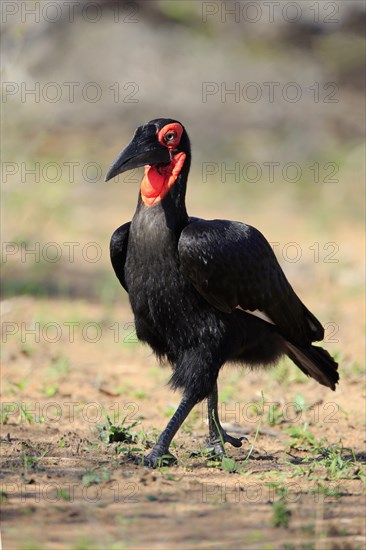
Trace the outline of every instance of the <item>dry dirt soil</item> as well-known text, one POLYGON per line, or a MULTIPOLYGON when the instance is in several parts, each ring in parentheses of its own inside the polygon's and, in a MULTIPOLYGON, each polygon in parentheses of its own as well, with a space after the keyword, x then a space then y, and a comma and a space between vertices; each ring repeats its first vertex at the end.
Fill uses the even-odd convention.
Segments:
MULTIPOLYGON (((151 470, 133 461, 149 448, 179 402, 179 396, 168 389, 169 368, 159 366, 148 348, 136 342, 130 309, 126 301, 110 306, 81 300, 60 300, 38 299, 25 296, 4 300, 3 316, 1 460, 2 537, 4 549, 38 550, 71 549, 223 549, 365 549, 365 389, 361 363, 354 358, 363 356, 361 328, 341 348, 341 383, 335 393, 306 378, 289 362, 267 372, 249 372, 229 365, 222 372, 219 383, 222 421, 230 432, 246 434, 248 439, 239 450, 227 446, 227 458, 223 463, 204 453, 207 422, 204 404, 197 406, 176 437, 172 450, 177 459, 177 465, 151 470), (107 443, 114 436, 122 441, 107 443), (114 427, 108 428, 107 416, 114 427)), ((327 348, 334 353, 340 345, 330 331, 327 348)), ((348 316, 357 311, 359 297, 349 298, 348 316)))

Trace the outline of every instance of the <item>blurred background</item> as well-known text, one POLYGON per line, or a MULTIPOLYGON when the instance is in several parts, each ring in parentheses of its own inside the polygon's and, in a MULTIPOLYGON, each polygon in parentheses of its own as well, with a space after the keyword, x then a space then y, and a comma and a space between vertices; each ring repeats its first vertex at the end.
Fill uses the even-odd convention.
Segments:
POLYGON ((244 221, 258 227, 272 243, 289 279, 324 322, 338 323, 349 347, 359 346, 359 330, 365 328, 361 303, 364 275, 364 90, 364 3, 359 1, 309 2, 207 2, 154 0, 130 2, 103 0, 91 2, 4 2, 2 6, 2 44, 3 154, 2 177, 3 221, 2 295, 8 297, 24 294, 63 298, 76 297, 110 304, 127 299, 114 277, 109 261, 109 238, 115 228, 133 217, 141 173, 128 173, 106 184, 103 177, 115 156, 131 138, 136 127, 156 117, 173 117, 183 122, 191 138, 193 158, 187 197, 189 213, 209 218, 220 217, 244 221))

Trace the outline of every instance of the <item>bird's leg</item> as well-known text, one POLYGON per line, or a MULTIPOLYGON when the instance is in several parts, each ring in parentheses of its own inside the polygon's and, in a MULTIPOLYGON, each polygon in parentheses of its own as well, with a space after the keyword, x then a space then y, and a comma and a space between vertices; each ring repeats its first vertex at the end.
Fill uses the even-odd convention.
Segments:
POLYGON ((170 420, 164 431, 160 435, 157 442, 150 453, 143 459, 144 465, 155 468, 163 462, 162 457, 169 455, 168 456, 167 461, 171 460, 175 460, 169 451, 170 444, 173 438, 184 421, 192 409, 196 402, 192 397, 183 396, 178 408, 170 420))
POLYGON ((211 451, 220 456, 224 456, 225 454, 223 443, 229 443, 235 447, 239 447, 242 445, 242 441, 246 437, 235 438, 229 435, 221 426, 218 413, 218 392, 217 383, 215 383, 214 389, 208 397, 208 412, 209 434, 207 442, 207 448, 211 451))

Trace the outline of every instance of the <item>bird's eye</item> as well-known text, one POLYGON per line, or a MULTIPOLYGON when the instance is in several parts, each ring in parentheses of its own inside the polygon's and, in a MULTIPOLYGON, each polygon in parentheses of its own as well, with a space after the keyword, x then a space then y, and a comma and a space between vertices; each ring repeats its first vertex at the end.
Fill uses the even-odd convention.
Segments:
POLYGON ((165 142, 170 142, 174 140, 177 136, 176 132, 170 131, 165 134, 164 139, 165 142))
POLYGON ((183 131, 183 127, 177 122, 171 122, 173 123, 166 124, 161 130, 157 132, 157 138, 159 143, 171 150, 175 150, 179 144, 183 131))

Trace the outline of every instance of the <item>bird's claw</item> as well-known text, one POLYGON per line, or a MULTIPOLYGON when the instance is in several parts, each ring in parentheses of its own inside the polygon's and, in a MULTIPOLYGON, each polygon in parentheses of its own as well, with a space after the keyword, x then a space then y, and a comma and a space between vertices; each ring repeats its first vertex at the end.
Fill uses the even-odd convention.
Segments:
POLYGON ((156 452, 155 453, 153 449, 148 455, 144 456, 134 457, 134 461, 136 464, 145 466, 151 468, 158 468, 163 467, 170 466, 177 462, 177 458, 168 451, 164 453, 156 452))
POLYGON ((232 446, 237 447, 237 448, 242 446, 242 441, 248 439, 244 436, 242 436, 238 438, 235 438, 231 436, 225 432, 225 435, 224 442, 227 442, 231 444, 232 446))
POLYGON ((237 448, 242 447, 242 441, 248 439, 244 436, 237 438, 235 438, 229 435, 226 431, 222 429, 221 431, 221 435, 211 434, 207 441, 207 450, 212 453, 219 456, 224 456, 225 452, 223 447, 223 443, 229 443, 233 446, 237 448))

